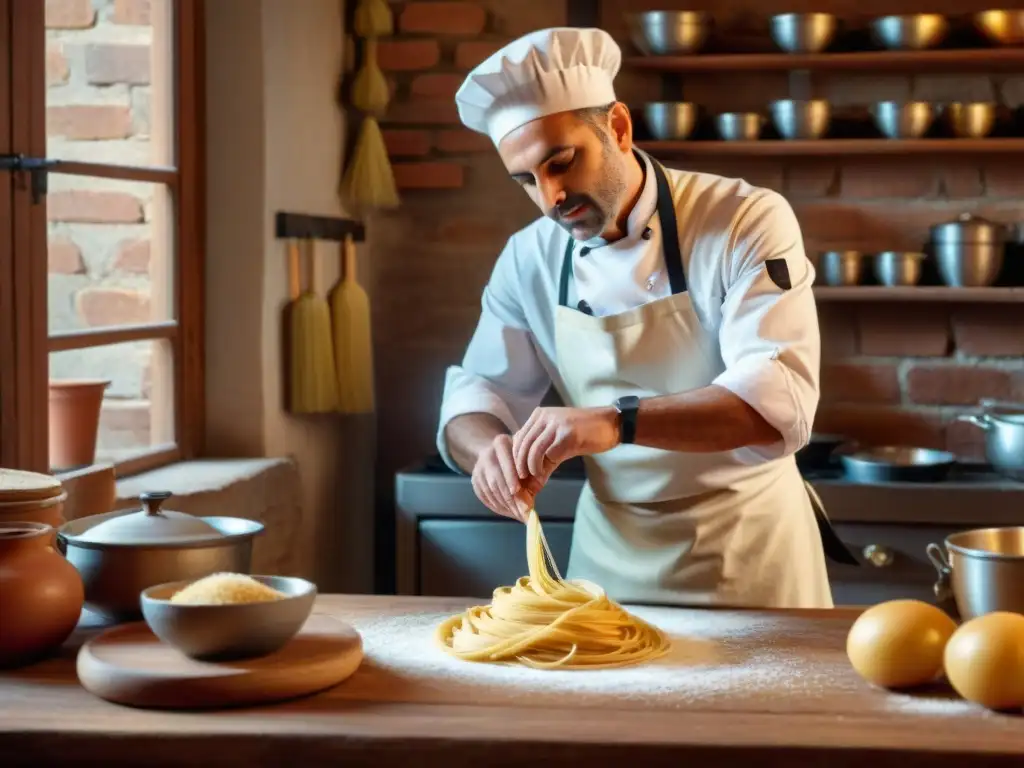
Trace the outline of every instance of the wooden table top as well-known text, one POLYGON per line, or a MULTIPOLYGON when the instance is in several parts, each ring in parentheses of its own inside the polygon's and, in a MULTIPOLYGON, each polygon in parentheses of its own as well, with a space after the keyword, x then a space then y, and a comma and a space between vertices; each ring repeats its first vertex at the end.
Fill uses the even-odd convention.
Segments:
POLYGON ((212 761, 217 766, 338 763, 349 765, 412 764, 486 767, 518 764, 661 765, 769 766, 812 765, 909 768, 954 759, 957 766, 1024 765, 1024 716, 990 712, 961 701, 941 684, 925 692, 894 693, 873 689, 857 677, 845 659, 845 636, 858 610, 808 611, 720 611, 636 608, 673 635, 673 652, 648 669, 550 672, 459 662, 438 651, 430 634, 438 619, 474 603, 444 598, 323 595, 314 610, 352 623, 363 635, 366 659, 354 677, 333 689, 309 698, 261 708, 188 713, 129 709, 97 699, 78 685, 74 664, 76 649, 97 630, 82 627, 55 658, 19 670, 0 672, 0 765, 198 765, 212 761))

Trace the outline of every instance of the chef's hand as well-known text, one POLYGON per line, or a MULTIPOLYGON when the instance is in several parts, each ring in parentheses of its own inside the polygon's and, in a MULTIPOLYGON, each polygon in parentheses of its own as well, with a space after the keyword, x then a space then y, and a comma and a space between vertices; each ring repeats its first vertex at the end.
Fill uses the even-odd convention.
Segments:
POLYGON ((548 477, 533 477, 528 474, 524 477, 517 473, 512 451, 512 437, 507 434, 499 434, 493 441, 477 458, 472 473, 472 485, 476 495, 484 505, 496 513, 525 523, 535 497, 548 477))
POLYGON ((543 476, 545 480, 560 463, 577 456, 598 454, 614 448, 619 443, 618 415, 613 408, 540 407, 534 410, 528 421, 512 438, 516 471, 520 477, 543 476))

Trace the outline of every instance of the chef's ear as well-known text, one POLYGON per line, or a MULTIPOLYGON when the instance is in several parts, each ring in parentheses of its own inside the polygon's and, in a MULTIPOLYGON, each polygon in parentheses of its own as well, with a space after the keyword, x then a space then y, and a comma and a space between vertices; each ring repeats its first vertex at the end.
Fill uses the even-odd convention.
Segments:
POLYGON ((632 120, 628 107, 623 102, 615 102, 609 110, 609 128, 615 144, 624 153, 632 150, 633 131, 632 120))

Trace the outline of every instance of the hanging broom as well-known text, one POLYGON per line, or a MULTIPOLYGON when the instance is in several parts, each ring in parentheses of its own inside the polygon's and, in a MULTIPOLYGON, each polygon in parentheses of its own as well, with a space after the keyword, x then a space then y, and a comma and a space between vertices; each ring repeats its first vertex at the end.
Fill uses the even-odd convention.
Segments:
POLYGON ((352 105, 365 114, 351 160, 342 181, 342 190, 345 197, 357 209, 393 209, 400 203, 393 173, 382 134, 376 116, 385 113, 389 100, 389 92, 386 80, 376 61, 376 39, 368 39, 366 43, 366 59, 353 84, 352 93, 352 105))
POLYGON ((330 310, 327 301, 317 294, 317 274, 313 242, 309 243, 307 257, 309 267, 310 283, 307 291, 301 292, 301 286, 298 245, 293 241, 288 245, 291 300, 291 411, 298 414, 322 413, 336 410, 338 403, 337 381, 331 333, 330 310))
POLYGON ((373 38, 386 37, 393 34, 393 17, 387 0, 360 0, 355 11, 353 29, 358 36, 364 38, 373 38))
POLYGON ((370 413, 374 407, 373 372, 371 337, 371 321, 368 295, 358 281, 355 245, 351 237, 346 237, 342 246, 343 260, 343 276, 331 295, 335 352, 338 378, 339 410, 344 413, 370 413))

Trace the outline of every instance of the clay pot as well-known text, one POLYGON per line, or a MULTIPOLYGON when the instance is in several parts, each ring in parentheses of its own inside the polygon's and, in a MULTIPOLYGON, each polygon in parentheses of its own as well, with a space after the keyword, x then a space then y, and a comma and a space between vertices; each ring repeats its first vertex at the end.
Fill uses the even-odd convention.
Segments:
POLYGON ((0 469, 0 523, 21 522, 35 522, 45 524, 57 529, 65 522, 64 507, 67 496, 60 481, 52 475, 9 469, 0 469))
POLYGON ((0 667, 21 666, 38 660, 57 649, 67 639, 78 623, 84 601, 84 587, 78 571, 50 545, 54 530, 48 525, 26 522, 0 523, 0 603, 3 607, 3 619, 0 623, 0 667))
POLYGON ((80 379, 76 380, 51 380, 49 384, 49 461, 52 469, 62 471, 94 464, 101 409, 105 390, 110 384, 110 380, 80 379))

